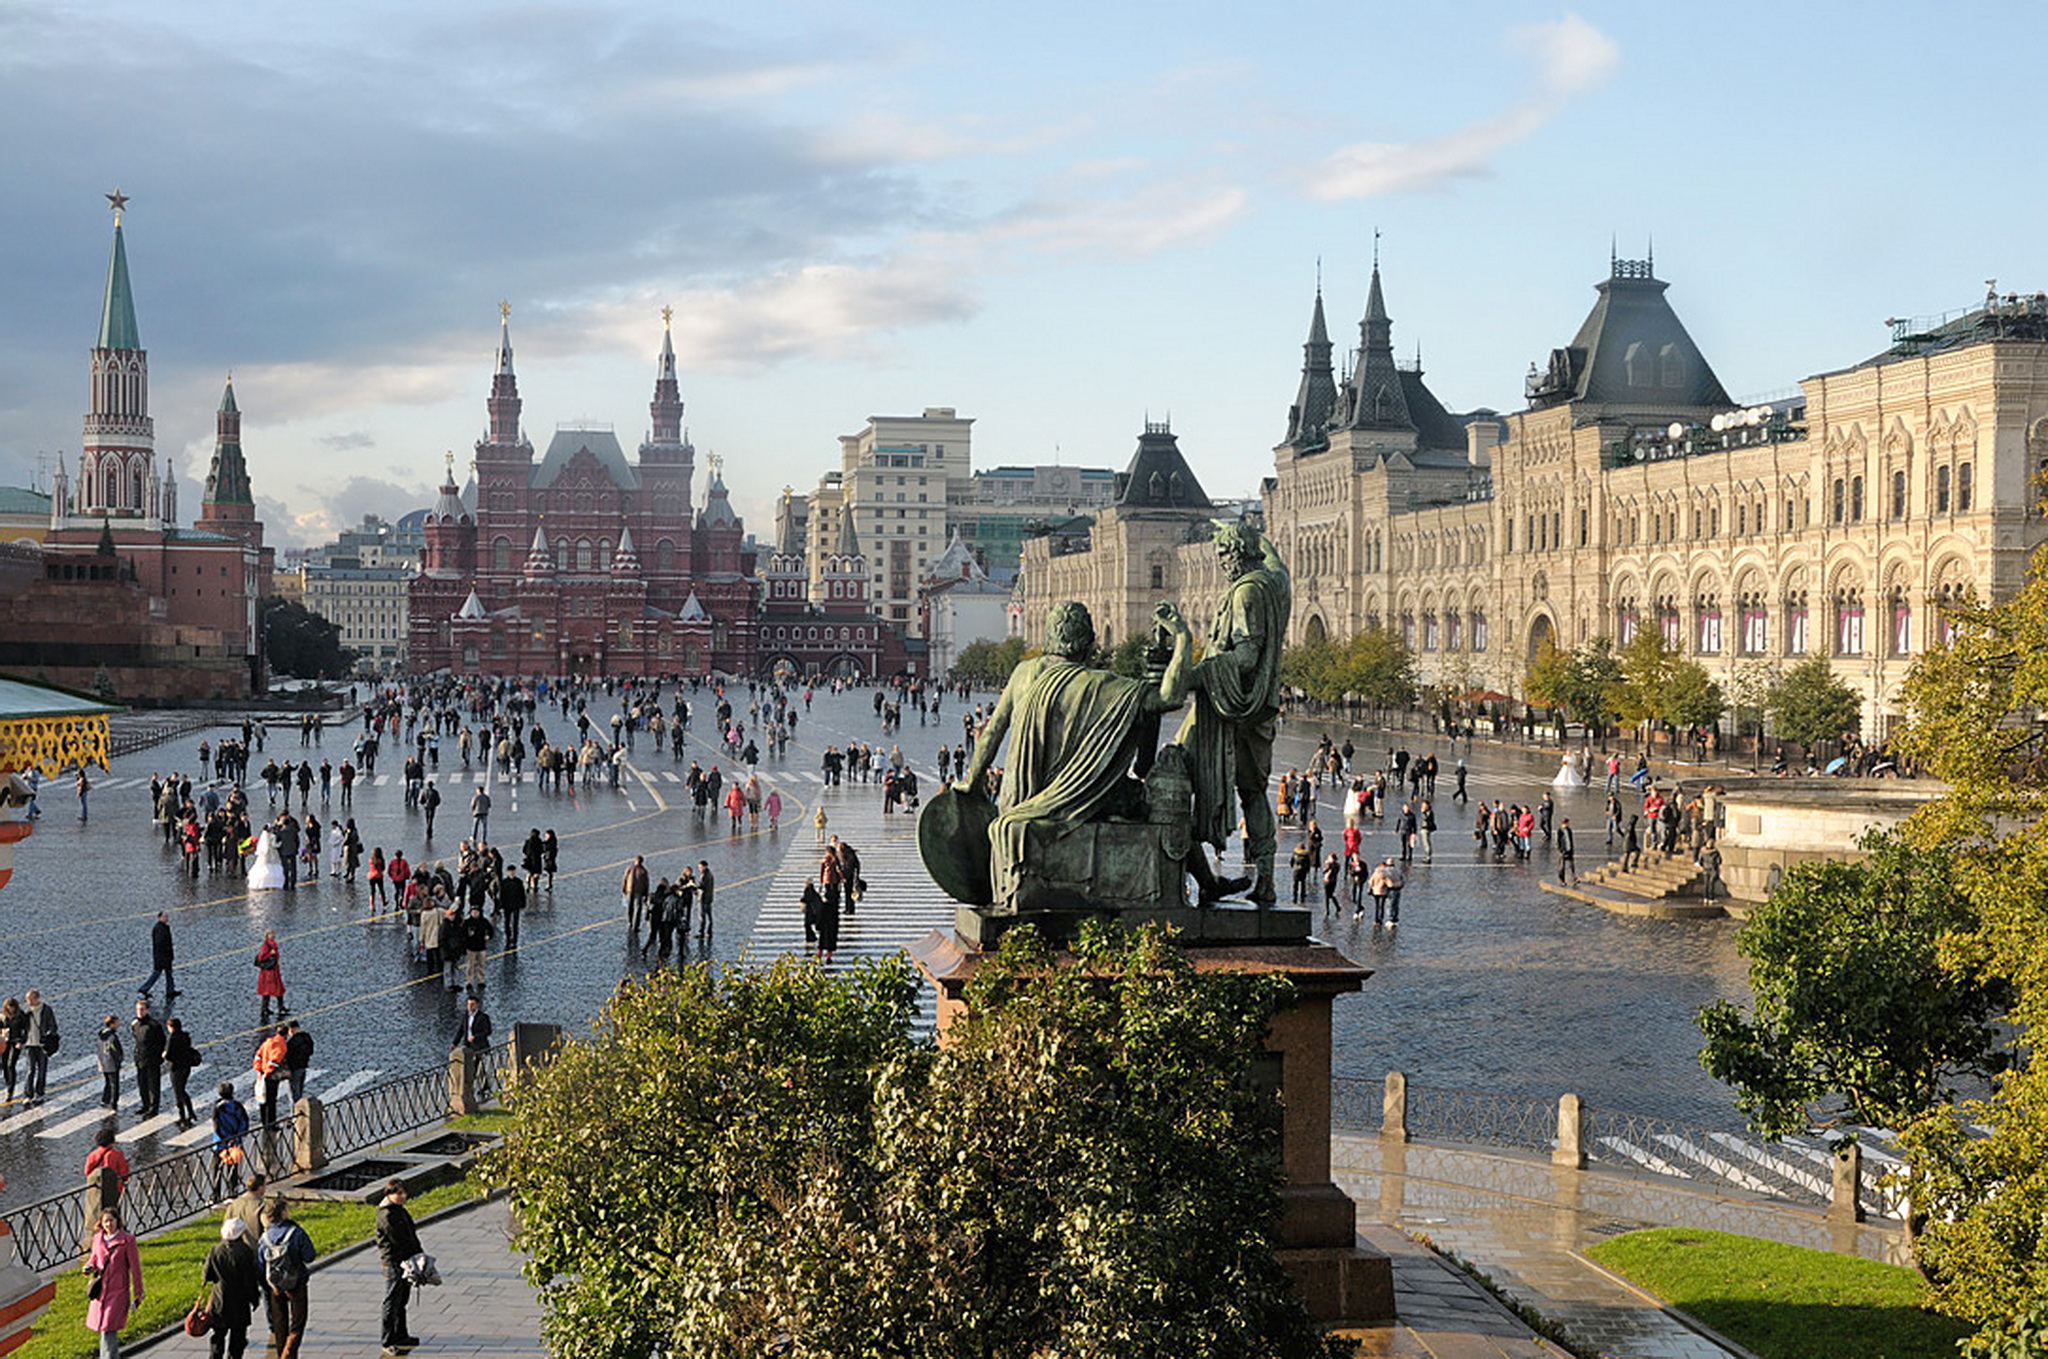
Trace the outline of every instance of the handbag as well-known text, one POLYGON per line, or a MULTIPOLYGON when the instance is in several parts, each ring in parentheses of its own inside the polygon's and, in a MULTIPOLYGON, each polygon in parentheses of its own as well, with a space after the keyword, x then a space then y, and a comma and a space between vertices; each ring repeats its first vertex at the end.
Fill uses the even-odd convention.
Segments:
POLYGON ((439 1285, 443 1282, 434 1257, 427 1253, 421 1252, 405 1260, 400 1267, 401 1276, 409 1283, 421 1287, 439 1285))
POLYGON ((207 1304, 211 1291, 209 1287, 203 1286, 193 1305, 184 1318, 183 1325, 184 1332, 191 1337, 202 1337, 208 1334, 212 1328, 213 1315, 207 1304))

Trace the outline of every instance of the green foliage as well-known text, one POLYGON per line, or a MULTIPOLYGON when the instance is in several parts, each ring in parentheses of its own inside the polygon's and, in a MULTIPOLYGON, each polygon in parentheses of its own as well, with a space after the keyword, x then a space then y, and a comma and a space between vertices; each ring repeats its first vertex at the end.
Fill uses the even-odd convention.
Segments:
POLYGON ((1323 1354, 1325 1342, 1295 1300, 1272 1249, 1280 1180, 1274 1098, 1253 1080, 1266 1022, 1291 996, 1278 977, 1200 972, 1156 932, 1091 931, 1063 958, 1020 928, 977 971, 944 1050, 908 1039, 916 987, 907 963, 868 964, 835 977, 784 960, 768 970, 663 972, 615 997, 598 1033, 514 1093, 519 1132, 483 1173, 517 1189, 533 1275, 548 1305, 547 1337, 584 1355, 871 1354, 922 1356, 1114 1353, 1138 1355, 1265 1356, 1323 1354))
POLYGON ((272 673, 295 678, 345 678, 354 656, 342 646, 340 626, 292 601, 273 596, 262 600, 261 617, 266 654, 272 673))
POLYGON ((1680 655, 1677 648, 1666 641, 1659 627, 1644 625, 1620 651, 1617 658, 1623 679, 1616 689, 1616 712, 1622 720, 1634 724, 1664 720, 1664 694, 1680 655))
POLYGON ((1916 849, 1894 833, 1873 833, 1862 842, 1866 857, 1855 863, 1822 861, 1796 866, 1739 931, 1737 946, 1748 960, 1754 1014, 1747 1016, 1725 1000, 1703 1008, 1696 1019, 1707 1042, 1699 1057, 1708 1073, 1736 1088, 1736 1103, 1756 1131, 1775 1139, 1817 1122, 1836 1121, 1898 1128, 1953 1098, 1958 1079, 1984 1077, 2003 1068, 2004 1054, 1994 1025, 2007 999, 2006 990, 1941 957, 1943 939, 1975 927, 1975 911, 1955 887, 1952 857, 1937 849, 1916 849))
POLYGON ((1676 728, 1685 729, 1711 727, 1718 723, 1727 706, 1721 687, 1698 661, 1682 660, 1673 663, 1660 698, 1660 718, 1676 728))
POLYGON ((1020 638, 1010 638, 1002 641, 976 640, 962 649, 952 668, 955 677, 998 685, 1005 683, 1016 666, 1027 654, 1026 643, 1020 638))
POLYGON ((1775 665, 1766 660, 1747 660, 1736 663, 1727 695, 1739 729, 1751 729, 1761 734, 1771 691, 1778 682, 1779 673, 1775 665))
POLYGON ((1420 693, 1417 658, 1398 633, 1384 627, 1365 629, 1343 643, 1328 639, 1304 642, 1282 652, 1282 682, 1321 702, 1336 703, 1353 700, 1381 709, 1411 706, 1420 693))
POLYGON ((1148 635, 1134 634, 1123 638, 1109 653, 1105 667, 1127 677, 1138 678, 1143 677, 1145 655, 1151 640, 1148 635))
POLYGON ((1810 1359, 1814 1356, 1883 1356, 1887 1359, 1946 1359, 1954 1354, 1963 1328, 1921 1308, 1922 1280, 1912 1269, 1851 1256, 1714 1231, 1673 1227, 1631 1232, 1592 1244, 1585 1254, 1765 1359, 1810 1359))
POLYGON ((1770 721, 1770 730, 1778 737, 1808 746, 1837 739, 1861 729, 1861 698, 1854 688, 1836 677, 1828 659, 1816 655, 1788 669, 1770 687, 1765 705, 1770 721))
POLYGON ((1567 653, 1545 643, 1525 675, 1525 693, 1533 702, 1565 709, 1572 718, 1603 732, 1614 719, 1624 680, 1623 669, 1609 639, 1603 636, 1567 653))
MULTIPOLYGON (((1906 828, 1916 839, 1952 848, 1959 888, 1978 912, 1978 928, 1949 942, 1948 954, 2011 987, 2017 1048, 2031 1055, 2048 1021, 2048 800, 2048 728, 2040 719, 2048 704, 2048 582, 2038 553, 2028 583, 2006 604, 1952 606, 1956 640, 1919 656, 1905 689, 1910 722, 1901 748, 1949 787, 1945 797, 1915 816, 1906 828)), ((2034 1058, 2000 1079, 1991 1097, 1923 1120, 1903 1138, 1923 1173, 1917 1204, 1929 1219, 1915 1250, 1933 1282, 1935 1306, 1980 1325, 1978 1355, 2037 1354, 2048 1307, 2048 1070, 2034 1058), (1971 1123, 1989 1128, 1988 1136, 1973 1136, 1971 1123)))

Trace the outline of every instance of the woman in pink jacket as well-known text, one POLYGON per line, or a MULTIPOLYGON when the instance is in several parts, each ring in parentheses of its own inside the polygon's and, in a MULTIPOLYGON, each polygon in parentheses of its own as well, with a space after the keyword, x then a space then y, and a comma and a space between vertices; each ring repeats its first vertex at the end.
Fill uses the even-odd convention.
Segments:
POLYGON ((96 1293, 88 1303, 86 1326, 99 1334, 100 1359, 119 1359, 119 1333, 127 1323, 132 1307, 144 1299, 144 1286, 136 1239, 124 1229, 117 1209, 109 1208, 101 1212, 90 1255, 83 1272, 95 1277, 96 1293))

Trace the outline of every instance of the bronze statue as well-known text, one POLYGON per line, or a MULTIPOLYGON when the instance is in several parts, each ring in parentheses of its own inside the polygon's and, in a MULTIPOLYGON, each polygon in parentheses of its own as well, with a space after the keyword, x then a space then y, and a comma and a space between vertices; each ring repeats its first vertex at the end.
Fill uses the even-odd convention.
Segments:
POLYGON ((1210 870, 1202 843, 1221 851, 1236 821, 1236 802, 1241 802, 1246 833, 1245 858, 1256 871, 1250 898, 1263 907, 1277 902, 1275 874, 1276 824, 1266 793, 1281 695, 1280 662, 1291 610, 1291 580, 1271 542, 1249 526, 1233 523, 1218 530, 1213 543, 1231 582, 1192 678, 1196 701, 1175 741, 1187 748, 1194 785, 1194 820, 1197 845, 1188 862, 1206 902, 1244 890, 1245 880, 1219 880, 1210 870))

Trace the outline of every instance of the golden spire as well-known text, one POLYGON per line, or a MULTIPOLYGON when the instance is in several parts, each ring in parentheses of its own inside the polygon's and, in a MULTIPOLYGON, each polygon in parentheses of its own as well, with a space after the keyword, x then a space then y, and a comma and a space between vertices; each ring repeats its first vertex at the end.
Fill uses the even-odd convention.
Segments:
POLYGON ((452 480, 452 470, 455 460, 455 456, 451 449, 444 454, 444 460, 450 476, 452 480))
POLYGON ((661 315, 664 322, 665 331, 669 329, 673 313, 673 307, 665 305, 661 310, 661 315))
POLYGON ((500 306, 501 318, 501 322, 509 320, 510 307, 509 300, 501 300, 500 306))

